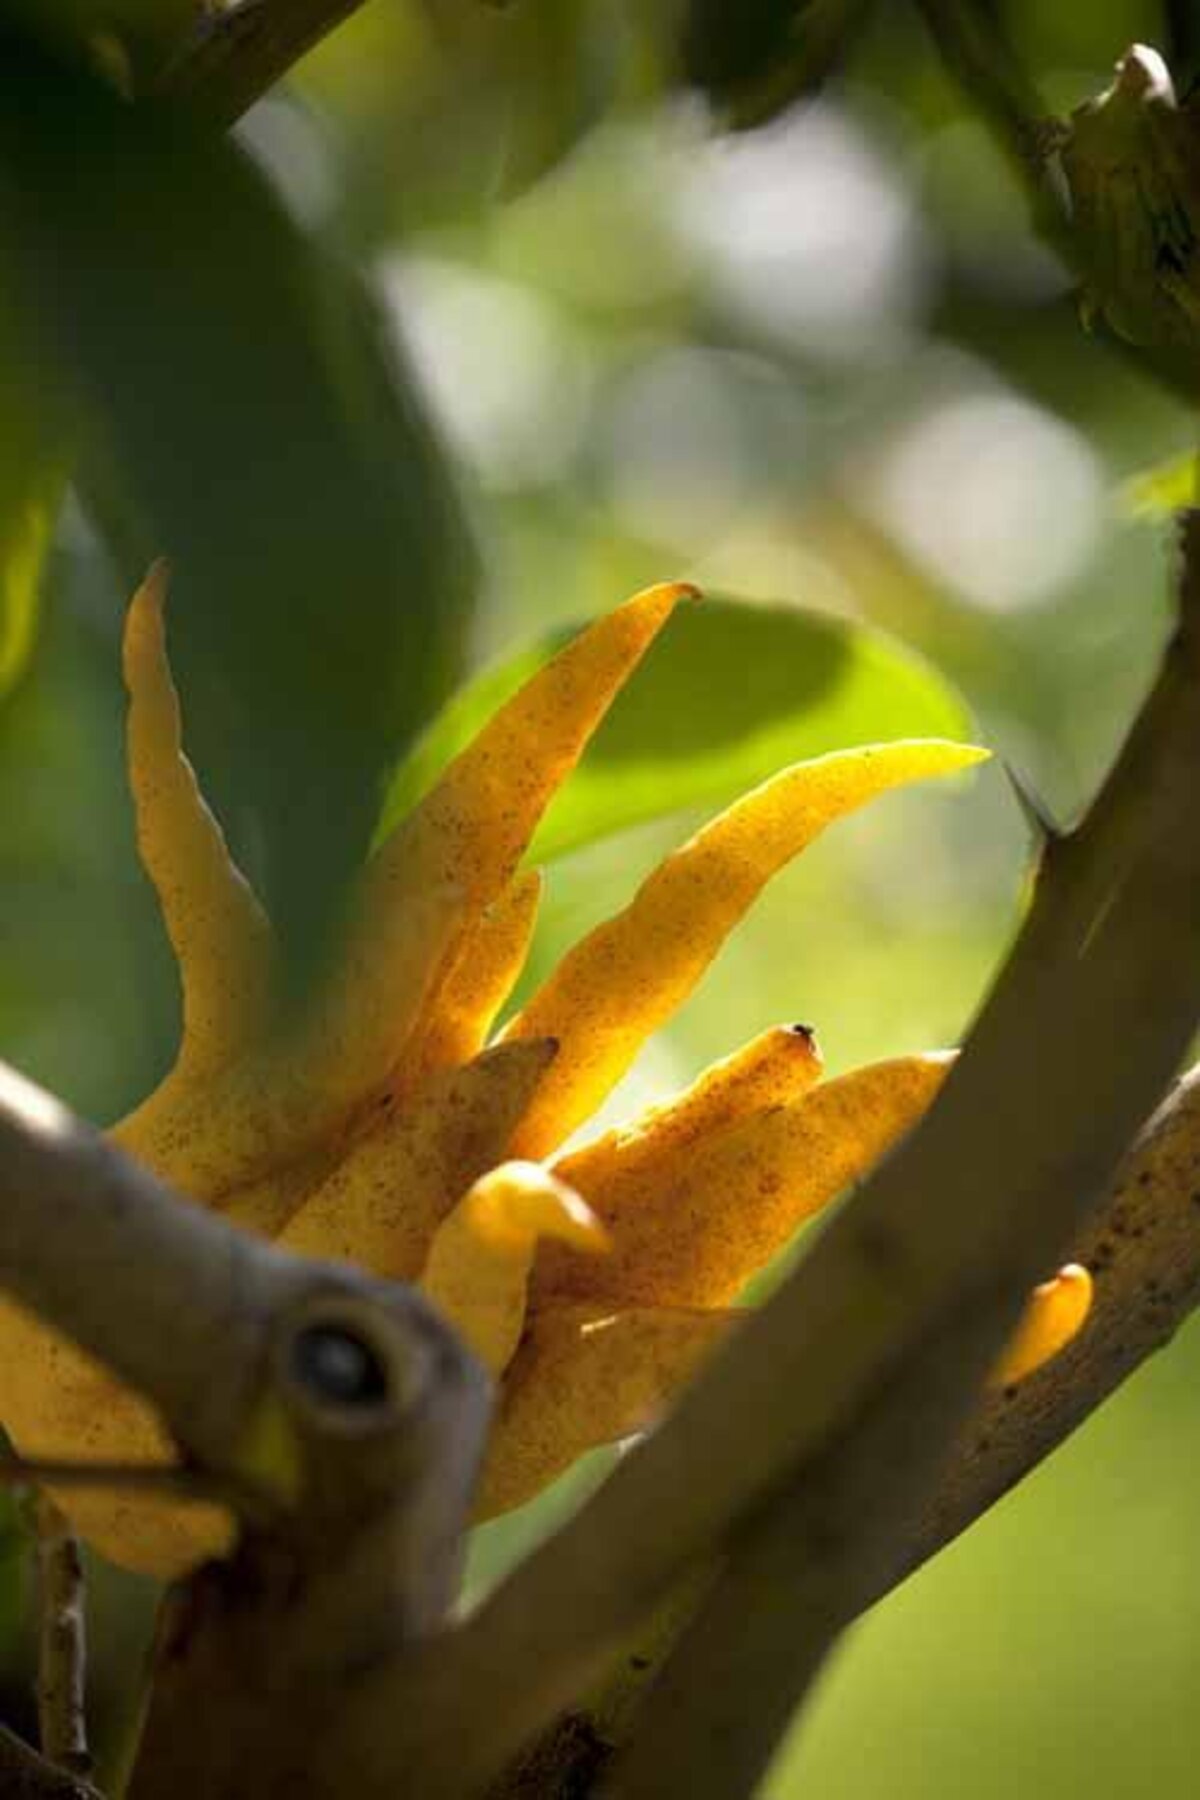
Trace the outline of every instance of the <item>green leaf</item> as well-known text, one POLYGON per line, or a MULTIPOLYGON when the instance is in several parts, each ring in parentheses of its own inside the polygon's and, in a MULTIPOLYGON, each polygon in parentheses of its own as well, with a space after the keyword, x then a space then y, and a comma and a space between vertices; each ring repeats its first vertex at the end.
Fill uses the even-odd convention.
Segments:
POLYGON ((208 795, 269 907, 297 987, 334 942, 344 902, 372 833, 382 778, 442 701, 456 671, 459 630, 475 584, 474 552, 457 488, 414 382, 352 268, 302 231, 243 148, 149 107, 131 107, 30 48, 11 45, 0 62, 0 176, 6 181, 0 240, 23 322, 62 385, 64 411, 80 420, 83 489, 131 588, 158 554, 173 566, 167 631, 184 709, 186 741, 208 795))
MULTIPOLYGON (((931 666, 892 639, 859 624, 787 606, 710 598, 677 612, 616 701, 577 769, 549 812, 530 852, 534 861, 550 860, 618 830, 689 806, 722 804, 792 762, 857 743, 913 736, 966 737, 969 723, 963 704, 931 666)), ((386 835, 500 704, 573 634, 565 629, 548 635, 480 675, 457 694, 397 772, 388 793, 379 837, 386 835)))

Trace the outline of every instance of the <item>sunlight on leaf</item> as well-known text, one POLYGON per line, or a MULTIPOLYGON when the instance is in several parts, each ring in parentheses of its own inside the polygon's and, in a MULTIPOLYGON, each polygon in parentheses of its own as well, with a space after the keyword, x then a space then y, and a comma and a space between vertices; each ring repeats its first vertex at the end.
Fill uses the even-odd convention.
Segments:
MULTIPOLYGON (((913 736, 964 737, 969 732, 966 710, 942 677, 907 648, 862 625, 788 606, 709 598, 677 613, 617 701, 533 842, 532 861, 548 861, 626 827, 697 804, 724 802, 791 762, 856 742, 913 736)), ((546 636, 477 676, 446 708, 397 772, 388 791, 379 836, 384 837, 491 712, 571 635, 562 630, 546 636)))

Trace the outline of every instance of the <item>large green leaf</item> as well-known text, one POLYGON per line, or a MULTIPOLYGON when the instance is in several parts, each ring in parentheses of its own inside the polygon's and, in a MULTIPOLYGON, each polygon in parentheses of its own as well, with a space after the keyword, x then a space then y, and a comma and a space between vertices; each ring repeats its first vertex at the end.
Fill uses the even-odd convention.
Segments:
MULTIPOLYGON (((721 804, 792 761, 862 742, 910 736, 963 737, 969 728, 964 706, 933 668, 898 643, 865 626, 787 606, 710 599, 680 608, 613 706, 574 775, 554 803, 532 848, 535 860, 548 860, 631 825, 700 803, 721 804)), ((507 697, 572 634, 559 630, 478 676, 451 701, 398 771, 389 790, 380 835, 384 835, 424 792, 442 768, 507 697)))
POLYGON ((168 633, 184 704, 188 749, 233 841, 262 887, 298 980, 325 949, 374 824, 382 778, 446 693, 455 667, 459 625, 474 585, 473 551, 458 493, 411 375, 394 351, 355 272, 302 230, 241 147, 153 109, 122 105, 102 88, 15 41, 0 55, 0 257, 24 326, 62 387, 65 412, 77 420, 86 498, 120 559, 126 588, 161 553, 174 567, 168 633))

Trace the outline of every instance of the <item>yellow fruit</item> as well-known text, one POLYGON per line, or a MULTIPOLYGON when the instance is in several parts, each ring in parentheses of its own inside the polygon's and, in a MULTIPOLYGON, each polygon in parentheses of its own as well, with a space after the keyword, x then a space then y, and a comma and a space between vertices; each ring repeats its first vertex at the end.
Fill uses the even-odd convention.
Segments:
MULTIPOLYGON (((544 812, 623 683, 689 587, 654 587, 585 630, 502 707, 368 862, 340 955, 301 1023, 284 1036, 277 1011, 270 924, 230 857, 186 760, 163 634, 164 569, 156 568, 133 601, 126 625, 130 774, 142 861, 159 894, 183 989, 183 1042, 165 1082, 111 1135, 190 1199, 299 1253, 353 1259, 380 1276, 417 1281, 472 1342, 500 1384, 498 1415, 480 1502, 484 1512, 520 1502, 587 1448, 643 1428, 736 1318, 727 1303, 806 1218, 854 1181, 923 1114, 944 1075, 944 1057, 902 1057, 823 1084, 811 1033, 774 1027, 635 1122, 542 1165, 623 1073, 646 1038, 680 1004, 767 880, 830 823, 892 786, 967 766, 984 753, 961 744, 913 741, 838 752, 783 772, 714 819, 646 881, 628 908, 582 941, 490 1049, 486 1038, 521 966, 533 927, 541 882, 518 868, 544 812)), ((30 1458, 169 1459, 173 1449, 150 1411, 99 1367, 19 1308, 0 1301, 3 1424, 30 1458)), ((171 1576, 228 1545, 230 1522, 215 1511, 73 1489, 60 1504, 98 1548, 128 1566, 171 1576)))

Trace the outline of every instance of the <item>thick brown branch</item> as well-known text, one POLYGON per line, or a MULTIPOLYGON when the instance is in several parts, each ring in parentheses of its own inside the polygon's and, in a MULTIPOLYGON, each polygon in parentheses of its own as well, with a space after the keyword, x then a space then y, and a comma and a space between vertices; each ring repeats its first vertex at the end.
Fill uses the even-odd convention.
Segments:
POLYGON ((202 1571, 180 1602, 183 1629, 167 1635, 130 1795, 205 1800, 214 1792, 260 1796, 295 1790, 296 1721, 337 1702, 346 1674, 437 1629, 452 1598, 491 1396, 482 1369, 418 1294, 353 1271, 276 1252, 160 1187, 155 1179, 31 1084, 7 1071, 0 1082, 0 1285, 154 1401, 202 1474, 264 1482, 275 1490, 276 1511, 265 1530, 252 1521, 234 1562, 202 1571))

